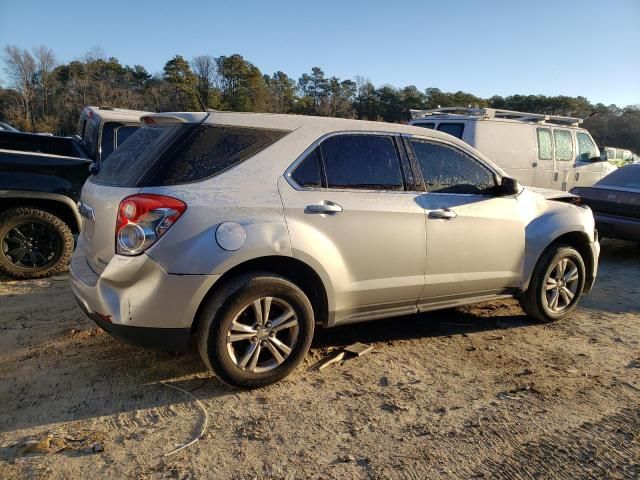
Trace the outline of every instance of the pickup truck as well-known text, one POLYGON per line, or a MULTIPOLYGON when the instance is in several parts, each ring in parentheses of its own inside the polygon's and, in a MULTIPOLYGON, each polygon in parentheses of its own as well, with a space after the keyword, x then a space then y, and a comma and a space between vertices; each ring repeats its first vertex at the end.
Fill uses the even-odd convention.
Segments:
POLYGON ((89 175, 92 164, 96 167, 140 126, 140 117, 148 112, 98 107, 85 107, 81 113, 76 134, 72 137, 47 136, 17 132, 0 131, 0 273, 16 279, 39 278, 59 273, 67 267, 81 223, 81 217, 77 204, 83 184, 89 175))

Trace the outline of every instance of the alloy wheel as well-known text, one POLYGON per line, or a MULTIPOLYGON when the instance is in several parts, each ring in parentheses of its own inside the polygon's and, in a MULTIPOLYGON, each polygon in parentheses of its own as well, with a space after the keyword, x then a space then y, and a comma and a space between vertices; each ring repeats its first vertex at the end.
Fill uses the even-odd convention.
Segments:
POLYGON ((60 239, 54 230, 44 223, 35 221, 29 221, 15 226, 6 232, 1 242, 2 254, 14 265, 23 268, 38 268, 43 267, 55 261, 61 249, 60 239))
POLYGON ((563 258, 551 269, 544 283, 544 298, 548 309, 554 313, 559 313, 570 306, 577 292, 579 285, 579 270, 574 261, 568 258, 563 258))
POLYGON ((243 307, 230 324, 226 335, 227 350, 231 359, 238 368, 253 373, 260 373, 270 371, 282 364, 291 353, 297 342, 299 330, 299 321, 294 309, 290 304, 281 298, 266 296, 255 300, 243 307))

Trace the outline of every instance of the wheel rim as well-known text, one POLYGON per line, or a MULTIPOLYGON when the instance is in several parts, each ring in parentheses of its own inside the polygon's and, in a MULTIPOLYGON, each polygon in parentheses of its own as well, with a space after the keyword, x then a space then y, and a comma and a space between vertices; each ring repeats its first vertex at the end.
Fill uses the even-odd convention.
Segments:
POLYGON ((59 237, 53 229, 48 225, 44 223, 35 221, 28 221, 14 226, 5 233, 1 243, 3 256, 13 265, 22 268, 32 269, 44 267, 50 264, 54 263, 60 251, 60 241, 59 237))
POLYGON ((280 298, 267 296, 255 300, 245 305, 232 321, 226 335, 227 350, 231 359, 237 367, 242 370, 254 373, 260 373, 272 370, 283 364, 294 348, 298 339, 299 327, 299 322, 294 309, 289 303, 280 298))
POLYGON ((575 298, 579 286, 580 272, 575 262, 569 258, 565 258, 560 260, 549 272, 544 284, 544 298, 548 309, 554 313, 560 313, 569 307, 575 298))

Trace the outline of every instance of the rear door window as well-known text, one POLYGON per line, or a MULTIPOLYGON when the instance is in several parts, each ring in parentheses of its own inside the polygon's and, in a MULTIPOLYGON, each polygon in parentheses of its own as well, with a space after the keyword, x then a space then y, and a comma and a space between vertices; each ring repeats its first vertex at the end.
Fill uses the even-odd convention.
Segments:
POLYGON ((571 131, 567 130, 561 130, 555 129, 554 132, 555 158, 559 161, 569 161, 573 160, 573 143, 571 131))
POLYGON ((543 160, 552 160, 552 140, 551 133, 550 129, 546 128, 538 128, 537 131, 538 157, 538 159, 543 160))
POLYGON ((331 137, 323 141, 321 145, 321 150, 328 188, 343 189, 390 190, 404 190, 404 184, 400 161, 394 140, 390 136, 367 134, 369 135, 356 135, 346 134, 331 137))
POLYGON ((493 173, 486 167, 470 156, 459 149, 443 144, 415 139, 411 139, 410 143, 421 169, 426 186, 428 192, 437 193, 460 194, 479 194, 484 195, 493 193, 496 186, 493 173))
POLYGON ((464 130, 464 123, 459 123, 443 122, 438 125, 437 130, 444 132, 460 139, 462 139, 464 130))
POLYGON ((416 126, 429 129, 434 129, 435 127, 435 123, 431 122, 424 122, 420 123, 416 123, 412 125, 415 126, 416 126))

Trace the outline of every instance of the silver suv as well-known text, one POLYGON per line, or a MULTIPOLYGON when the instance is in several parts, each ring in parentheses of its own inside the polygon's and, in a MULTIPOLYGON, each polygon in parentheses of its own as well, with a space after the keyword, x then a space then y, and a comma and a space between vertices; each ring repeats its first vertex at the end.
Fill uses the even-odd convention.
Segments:
POLYGON ((193 335, 205 364, 228 384, 256 388, 282 379, 300 363, 308 349, 316 326, 329 327, 516 296, 528 314, 542 321, 556 320, 571 312, 595 280, 599 247, 590 209, 566 202, 567 194, 553 201, 520 186, 484 156, 451 135, 417 127, 362 121, 286 115, 211 112, 207 113, 164 113, 143 117, 145 126, 114 152, 82 189, 81 208, 84 224, 72 262, 72 288, 83 310, 103 329, 124 340, 176 350, 186 348, 193 335))

